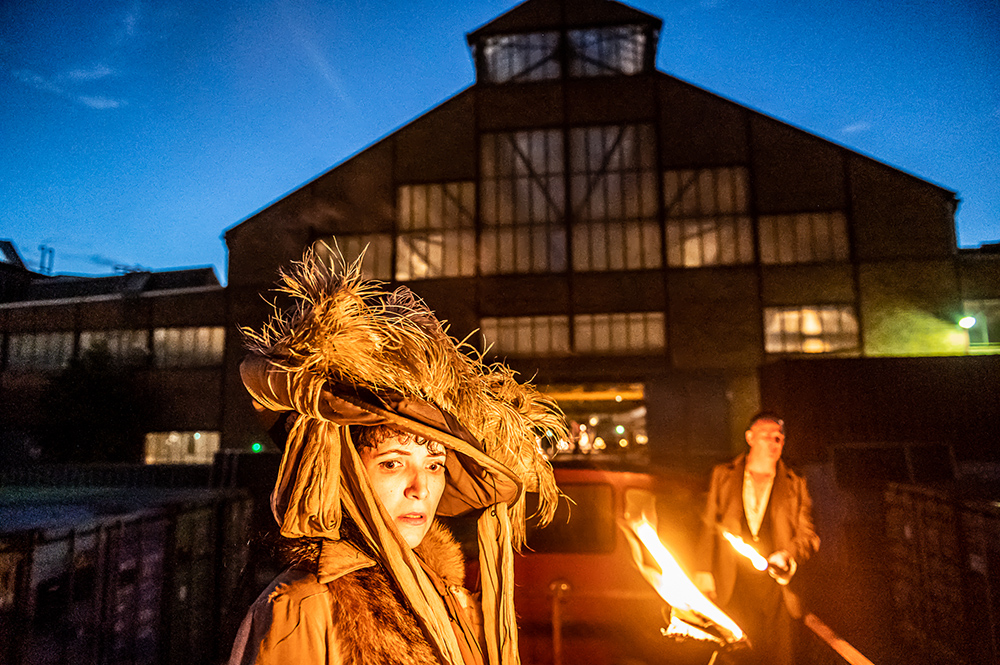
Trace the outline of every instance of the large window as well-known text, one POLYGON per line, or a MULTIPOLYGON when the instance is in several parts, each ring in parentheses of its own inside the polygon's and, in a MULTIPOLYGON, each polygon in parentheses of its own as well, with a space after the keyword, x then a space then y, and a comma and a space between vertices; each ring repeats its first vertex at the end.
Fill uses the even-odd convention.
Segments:
POLYGON ((559 46, 559 33, 554 32, 531 33, 488 37, 483 43, 483 55, 487 81, 494 83, 501 83, 511 81, 533 81, 560 78, 559 46))
POLYGON ((397 198, 398 212, 398 226, 396 268, 396 278, 401 281, 443 277, 472 276, 475 271, 475 185, 469 182, 404 185, 398 188, 397 198))
POLYGON ((563 314, 551 316, 537 316, 490 318, 482 318, 480 328, 485 342, 484 346, 490 347, 490 351, 504 356, 545 356, 566 355, 569 351, 569 318, 563 314))
POLYGON ((656 219, 658 206, 657 202, 655 142, 652 125, 635 125, 585 127, 572 129, 570 135, 571 200, 574 218, 573 237, 573 264, 575 270, 627 270, 657 268, 661 266, 660 227, 656 219))
POLYGON ((775 216, 762 216, 759 220, 759 241, 760 261, 765 264, 785 264, 830 261, 844 261, 848 259, 848 244, 845 218, 842 212, 809 213, 775 216))
POLYGON ((79 342, 79 347, 82 352, 101 349, 107 350, 111 357, 121 361, 135 362, 142 361, 146 358, 149 352, 149 343, 148 330, 101 330, 97 331, 84 331, 80 333, 79 342))
POLYGON ((482 137, 481 156, 480 210, 481 214, 480 274, 560 272, 567 269, 566 254, 563 135, 560 130, 536 130, 509 133, 487 134, 482 137))
POLYGON ((666 222, 667 264, 674 267, 695 267, 719 265, 747 264, 753 262, 753 242, 751 221, 749 216, 748 181, 747 169, 742 167, 666 171, 663 182, 666 222))
POLYGON ((853 308, 848 305, 826 305, 822 306, 783 307, 767 307, 764 311, 765 350, 769 353, 828 353, 857 349, 859 345, 859 333, 857 320, 853 308))
POLYGON ((327 262, 332 262, 338 266, 342 260, 347 266, 353 264, 363 253, 362 274, 366 279, 373 279, 388 281, 392 279, 392 236, 388 234, 361 234, 359 235, 340 235, 316 241, 313 246, 319 258, 327 262))
POLYGON ((10 334, 8 338, 7 367, 17 369, 31 369, 50 370, 61 369, 67 366, 73 352, 73 333, 67 332, 43 332, 37 333, 10 334))
MULTIPOLYGON (((662 351, 665 347, 665 332, 663 312, 631 312, 621 313, 579 314, 572 317, 573 342, 572 350, 578 354, 607 355, 639 354, 662 351)), ((480 327, 486 346, 491 346, 491 352, 504 356, 537 357, 567 355, 570 351, 570 317, 563 315, 483 318, 480 327)))
POLYGON ((217 366, 222 364, 224 341, 224 327, 194 327, 160 328, 154 329, 154 353, 155 365, 162 368, 178 367, 217 366))
POLYGON ((570 51, 569 64, 571 77, 589 77, 609 75, 631 75, 641 72, 644 68, 646 44, 646 34, 641 26, 616 26, 611 27, 583 30, 573 30, 568 33, 570 51))
POLYGON ((145 464, 213 464, 215 453, 219 450, 220 442, 220 432, 178 432, 157 432, 147 433, 145 437, 145 464))
POLYGON ((662 351, 665 346, 665 337, 664 316, 662 312, 633 312, 629 313, 599 314, 585 314, 575 315, 573 319, 574 339, 574 350, 578 353, 611 355, 662 351))

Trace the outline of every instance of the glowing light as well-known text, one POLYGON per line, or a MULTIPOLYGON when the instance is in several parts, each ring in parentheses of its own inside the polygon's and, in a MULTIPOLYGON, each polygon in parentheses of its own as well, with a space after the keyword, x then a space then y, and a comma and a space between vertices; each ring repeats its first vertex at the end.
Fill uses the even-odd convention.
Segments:
POLYGON ((618 442, 618 445, 623 448, 627 447, 629 444, 628 440, 624 438, 620 438, 618 442))
POLYGON ((598 437, 594 439, 593 448, 599 450, 603 450, 606 448, 606 444, 602 437, 598 437))
POLYGON ((616 395, 615 397, 615 401, 620 403, 623 399, 621 395, 616 395))
POLYGON ((597 425, 599 421, 598 417, 594 416, 590 416, 589 422, 590 426, 595 426, 597 425))
POLYGON ((802 349, 804 353, 822 353, 827 351, 827 345, 822 339, 816 338, 808 338, 803 340, 802 349))
POLYGON ((626 431, 625 430, 624 426, 620 425, 619 425, 615 427, 615 430, 618 435, 622 434, 626 431))
POLYGON ((727 532, 723 531, 722 535, 733 547, 739 554, 749 559, 754 567, 758 570, 764 572, 768 567, 768 561, 752 547, 743 541, 742 539, 727 532))
POLYGON ((193 437, 195 440, 199 440, 201 437, 201 433, 199 432, 195 432, 193 436, 193 437))
POLYGON ((631 525, 631 530, 655 561, 659 568, 659 572, 647 565, 641 563, 641 553, 633 550, 634 557, 644 577, 652 584, 659 595, 676 611, 691 613, 698 618, 703 617, 731 634, 733 642, 744 638, 743 631, 734 621, 699 591, 692 581, 687 577, 677 562, 660 541, 655 529, 645 519, 631 525))
POLYGON ((648 437, 643 434, 637 434, 635 437, 636 443, 639 445, 646 445, 648 442, 648 437))
POLYGON ((263 448, 262 444, 258 442, 254 442, 251 446, 251 450, 256 453, 261 452, 263 448))
POLYGON ((586 432, 587 428, 587 425, 583 424, 581 424, 580 427, 580 431, 582 432, 586 432))
POLYGON ((975 317, 971 316, 966 316, 958 321, 958 325, 964 329, 969 329, 975 326, 977 321, 975 317))

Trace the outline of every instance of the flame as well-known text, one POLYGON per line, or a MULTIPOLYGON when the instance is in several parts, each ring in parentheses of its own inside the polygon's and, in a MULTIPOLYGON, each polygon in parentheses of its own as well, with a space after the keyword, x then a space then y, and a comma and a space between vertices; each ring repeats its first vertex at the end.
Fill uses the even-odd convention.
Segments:
POLYGON ((738 553, 750 560, 752 564, 757 570, 762 572, 768 570, 768 561, 753 548, 740 538, 723 530, 722 535, 732 546, 738 553))
MULTIPOLYGON (((699 590, 683 571, 674 558, 661 542, 655 530, 647 520, 643 519, 630 524, 630 528, 623 527, 625 533, 638 539, 659 566, 659 571, 644 563, 641 553, 637 547, 633 547, 633 555, 640 571, 672 609, 671 626, 675 628, 677 635, 681 632, 700 639, 712 639, 726 643, 733 643, 744 639, 745 635, 739 626, 699 590), (723 635, 722 639, 697 626, 692 623, 714 628, 723 635), (680 623, 689 624, 683 627, 680 623)), ((672 634, 669 626, 666 634, 672 634)))

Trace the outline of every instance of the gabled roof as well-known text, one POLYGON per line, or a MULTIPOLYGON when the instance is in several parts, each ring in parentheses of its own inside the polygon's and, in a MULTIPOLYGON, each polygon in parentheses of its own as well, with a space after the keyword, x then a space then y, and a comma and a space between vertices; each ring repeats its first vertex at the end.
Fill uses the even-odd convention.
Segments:
POLYGON ((650 25, 658 30, 662 25, 662 19, 612 0, 526 0, 495 19, 487 23, 467 35, 468 44, 474 44, 485 36, 540 31, 568 27, 575 28, 630 24, 650 25))

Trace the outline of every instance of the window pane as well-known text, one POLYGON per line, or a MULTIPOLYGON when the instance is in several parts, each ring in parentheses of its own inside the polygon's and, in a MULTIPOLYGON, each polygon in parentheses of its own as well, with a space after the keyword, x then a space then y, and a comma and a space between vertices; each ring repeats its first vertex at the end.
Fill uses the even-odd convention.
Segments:
POLYGON ((658 238, 650 248, 644 245, 650 237, 638 231, 643 223, 656 223, 657 210, 656 175, 652 168, 644 164, 639 142, 641 136, 652 136, 652 127, 647 125, 615 125, 573 128, 570 133, 571 161, 575 175, 570 179, 575 227, 573 263, 577 270, 593 270, 651 269, 660 267, 662 261, 658 238))
POLYGON ((608 75, 631 75, 643 71, 646 36, 640 26, 618 26, 585 30, 572 30, 568 33, 570 48, 570 75, 576 77, 590 77, 608 75))
POLYGON ((485 62, 487 80, 493 83, 501 83, 509 81, 544 80, 560 77, 560 71, 557 51, 558 34, 554 32, 546 32, 517 35, 504 35, 486 38, 483 45, 483 55, 485 62))
POLYGON ((762 264, 788 264, 835 260, 842 261, 849 259, 849 253, 845 217, 841 211, 761 217, 759 222, 760 238, 759 248, 762 264))
POLYGON ((858 332, 857 321, 853 308, 847 305, 827 305, 823 306, 785 307, 765 307, 764 316, 765 350, 769 353, 824 353, 840 351, 849 351, 858 348, 858 332))
POLYGON ((752 235, 747 218, 733 218, 733 214, 747 209, 746 182, 747 175, 744 166, 712 169, 667 171, 663 175, 664 204, 667 217, 667 244, 668 266, 693 267, 752 263, 752 235))
POLYGON ((654 352, 660 352, 665 348, 664 317, 662 312, 634 312, 629 313, 595 314, 583 314, 574 316, 574 349, 577 353, 588 354, 622 354, 654 352))
POLYGON ((480 191, 483 198, 483 241, 493 244, 484 251, 484 258, 483 274, 508 273, 537 273, 565 270, 565 265, 554 264, 554 258, 564 255, 565 249, 557 246, 563 239, 562 137, 559 130, 540 130, 488 135, 482 137, 482 153, 483 165, 480 191), (489 238, 492 228, 512 225, 520 227, 516 233, 509 229, 501 229, 494 240, 489 238))
POLYGON ((554 316, 487 318, 482 319, 480 326, 483 335, 484 349, 489 347, 491 352, 502 356, 548 356, 565 354, 569 349, 567 316, 554 316))

